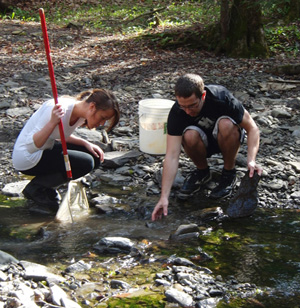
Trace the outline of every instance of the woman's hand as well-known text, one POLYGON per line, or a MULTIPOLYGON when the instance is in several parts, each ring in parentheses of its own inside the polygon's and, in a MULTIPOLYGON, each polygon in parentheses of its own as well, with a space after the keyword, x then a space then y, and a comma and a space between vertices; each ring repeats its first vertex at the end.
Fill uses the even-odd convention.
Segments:
POLYGON ((55 105, 52 110, 50 119, 41 130, 37 131, 33 136, 33 140, 35 145, 37 148, 41 148, 47 141, 49 137, 60 122, 60 119, 64 116, 65 112, 64 111, 60 105, 55 105))
POLYGON ((85 146, 89 152, 90 152, 95 156, 99 158, 102 163, 104 160, 104 153, 102 149, 98 146, 90 142, 87 142, 85 145, 85 146))
POLYGON ((52 123, 55 125, 59 124, 60 121, 63 117, 65 113, 61 106, 61 105, 58 104, 53 107, 50 121, 52 123))

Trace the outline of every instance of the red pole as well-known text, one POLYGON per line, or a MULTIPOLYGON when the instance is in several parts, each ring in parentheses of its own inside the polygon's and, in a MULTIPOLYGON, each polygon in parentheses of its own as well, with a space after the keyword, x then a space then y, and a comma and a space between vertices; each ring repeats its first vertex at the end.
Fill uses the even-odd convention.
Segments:
MULTIPOLYGON (((55 104, 58 104, 58 97, 56 84, 55 79, 53 66, 51 58, 50 51, 49 39, 48 37, 46 23, 44 11, 42 8, 39 8, 39 13, 41 21, 42 30, 47 59, 48 64, 48 68, 51 82, 53 96, 54 98, 55 104)), ((72 174, 67 148, 62 120, 60 120, 59 127, 60 136, 63 150, 64 160, 68 179, 72 180, 72 174)))

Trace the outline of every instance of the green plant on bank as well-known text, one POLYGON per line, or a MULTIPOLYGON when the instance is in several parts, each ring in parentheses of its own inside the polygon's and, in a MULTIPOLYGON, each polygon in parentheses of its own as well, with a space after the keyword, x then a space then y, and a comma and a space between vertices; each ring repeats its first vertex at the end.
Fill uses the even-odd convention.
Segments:
POLYGON ((166 306, 166 302, 164 300, 164 296, 163 296, 159 294, 148 294, 150 295, 136 297, 128 298, 113 298, 108 301, 107 307, 110 308, 134 308, 138 307, 143 308, 141 307, 148 308, 162 308, 166 306))
POLYGON ((9 12, 0 12, 0 19, 18 20, 27 21, 25 22, 33 21, 37 21, 39 17, 38 18, 38 13, 35 13, 30 11, 26 11, 19 8, 16 8, 10 7, 9 12))
POLYGON ((293 56, 299 55, 300 45, 300 27, 295 23, 287 25, 278 25, 266 28, 265 30, 266 36, 271 53, 284 53, 293 56))

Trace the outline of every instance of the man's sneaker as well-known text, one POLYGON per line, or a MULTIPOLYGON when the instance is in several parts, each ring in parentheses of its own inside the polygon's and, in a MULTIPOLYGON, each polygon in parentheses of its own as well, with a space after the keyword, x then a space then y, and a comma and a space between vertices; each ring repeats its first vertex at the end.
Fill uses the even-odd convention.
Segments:
POLYGON ((194 194, 198 191, 199 191, 202 185, 208 182, 211 178, 211 174, 209 168, 203 170, 197 169, 191 173, 190 174, 185 180, 183 185, 178 194, 178 198, 184 199, 194 194))
POLYGON ((236 183, 236 169, 228 170, 223 169, 221 177, 218 186, 217 186, 212 190, 210 194, 210 198, 215 199, 219 199, 224 198, 231 195, 236 183))

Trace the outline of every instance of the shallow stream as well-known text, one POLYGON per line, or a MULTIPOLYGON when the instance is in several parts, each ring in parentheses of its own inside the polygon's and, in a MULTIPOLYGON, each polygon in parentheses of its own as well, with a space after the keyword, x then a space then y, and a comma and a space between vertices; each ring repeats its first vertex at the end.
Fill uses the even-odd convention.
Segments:
POLYGON ((120 236, 138 240, 146 240, 153 243, 166 243, 158 246, 163 250, 155 253, 170 254, 176 254, 181 257, 190 258, 198 254, 200 249, 212 256, 212 260, 202 265, 211 269, 215 275, 220 275, 226 279, 232 275, 240 282, 247 282, 255 284, 262 289, 270 288, 269 296, 262 299, 266 307, 299 307, 300 297, 300 212, 294 211, 263 210, 259 207, 251 217, 242 219, 217 221, 213 219, 203 222, 200 213, 204 208, 212 208, 218 206, 226 207, 226 203, 213 204, 204 197, 199 196, 187 201, 179 201, 172 199, 168 216, 161 221, 151 223, 150 214, 158 196, 147 196, 144 190, 124 191, 115 187, 106 187, 106 193, 118 200, 116 210, 109 214, 100 214, 93 207, 81 217, 75 217, 74 223, 62 224, 53 221, 53 217, 38 216, 30 214, 28 207, 28 202, 23 199, 9 199, 4 196, 0 196, 0 249, 9 253, 19 259, 31 261, 43 264, 54 264, 72 258, 78 258, 89 251, 93 250, 92 246, 103 237, 110 236, 120 236), (171 233, 177 229, 180 224, 196 223, 200 226, 201 234, 197 240, 175 243, 168 240, 171 233))

